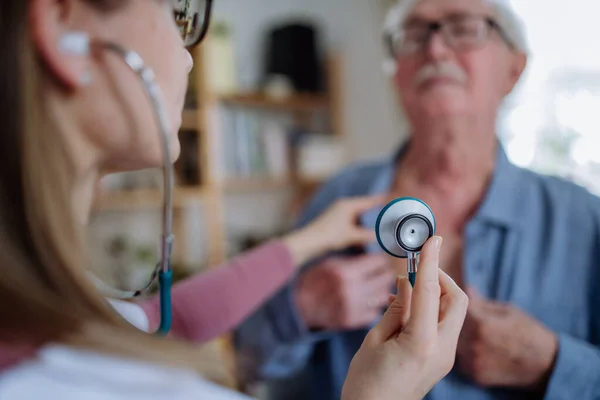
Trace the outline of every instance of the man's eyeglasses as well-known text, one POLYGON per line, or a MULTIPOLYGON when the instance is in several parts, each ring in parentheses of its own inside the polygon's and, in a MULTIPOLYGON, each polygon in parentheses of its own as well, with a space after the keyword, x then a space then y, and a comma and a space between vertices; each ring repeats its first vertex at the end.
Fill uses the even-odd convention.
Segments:
POLYGON ((209 26, 212 6, 212 0, 174 0, 174 15, 176 23, 180 30, 186 48, 190 49, 194 47, 203 40, 206 34, 209 26))
POLYGON ((446 45, 455 50, 464 50, 482 47, 495 29, 509 47, 514 48, 514 44, 499 25, 493 19, 483 16, 455 16, 438 22, 410 21, 396 32, 386 35, 385 39, 387 48, 393 57, 417 53, 423 50, 428 44, 433 33, 440 32, 446 45))

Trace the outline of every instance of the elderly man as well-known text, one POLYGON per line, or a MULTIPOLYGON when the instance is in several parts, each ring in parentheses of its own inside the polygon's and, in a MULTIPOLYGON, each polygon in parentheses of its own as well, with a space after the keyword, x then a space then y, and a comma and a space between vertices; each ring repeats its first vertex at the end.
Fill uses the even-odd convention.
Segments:
MULTIPOLYGON (((507 1, 495 0, 400 0, 390 13, 386 25, 389 48, 395 60, 395 83, 412 127, 410 140, 390 159, 349 168, 322 188, 304 213, 301 224, 313 219, 337 198, 387 192, 391 197, 414 196, 427 201, 436 214, 439 234, 445 237, 441 266, 471 293, 470 308, 460 341, 455 370, 432 390, 427 399, 467 400, 535 398, 592 400, 600 398, 600 290, 600 200, 576 185, 518 168, 510 163, 497 140, 495 131, 497 111, 505 96, 511 92, 525 68, 526 56, 523 32, 507 1)), ((391 269, 407 271, 405 265, 383 255, 376 244, 362 253, 336 254, 308 265, 293 284, 247 321, 236 335, 242 361, 253 360, 262 377, 280 379, 302 371, 311 393, 303 398, 334 400, 339 397, 346 370, 367 331, 367 327, 377 320, 385 303, 392 279, 391 269)), ((379 210, 365 213, 361 223, 373 228, 379 210)))

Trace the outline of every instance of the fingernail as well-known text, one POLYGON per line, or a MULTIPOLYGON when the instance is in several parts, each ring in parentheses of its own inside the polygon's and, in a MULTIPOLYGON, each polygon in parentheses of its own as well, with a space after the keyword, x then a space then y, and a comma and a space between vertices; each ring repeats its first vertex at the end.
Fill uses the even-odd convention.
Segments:
POLYGON ((407 276, 403 275, 397 275, 395 282, 395 284, 396 288, 399 284, 401 280, 407 280, 408 278, 407 276))
POLYGON ((433 237, 434 245, 435 249, 438 250, 441 248, 442 242, 443 241, 442 237, 436 236, 433 237))

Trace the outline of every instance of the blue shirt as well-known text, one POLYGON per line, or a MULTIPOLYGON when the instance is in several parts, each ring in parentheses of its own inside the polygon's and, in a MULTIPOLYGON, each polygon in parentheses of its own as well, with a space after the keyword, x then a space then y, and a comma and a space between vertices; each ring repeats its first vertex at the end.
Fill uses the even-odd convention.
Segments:
MULTIPOLYGON (((600 271, 600 200, 581 187, 558 178, 540 175, 511 164, 500 145, 497 154, 494 174, 483 202, 466 227, 463 267, 463 279, 466 284, 476 288, 484 297, 514 304, 558 334, 559 350, 544 399, 549 400, 585 400, 600 399, 600 271)), ((304 377, 304 384, 298 387, 311 391, 298 397, 322 400, 338 399, 351 360, 368 330, 312 333, 300 319, 294 303, 294 282, 246 321, 236 334, 236 344, 243 360, 252 362, 241 366, 246 369, 255 368, 259 378, 278 380, 299 374, 296 380, 304 377)), ((300 221, 302 225, 315 218, 337 199, 345 197, 389 192, 395 172, 396 156, 383 161, 352 166, 323 186, 306 209, 300 221)), ((426 400, 488 400, 533 398, 530 393, 518 390, 480 388, 456 371, 452 372, 427 395, 426 400)), ((374 227, 379 209, 363 214, 362 223, 368 227, 374 227)), ((286 381, 287 399, 291 398, 291 384, 286 381)), ((367 251, 382 251, 375 243, 367 251)))

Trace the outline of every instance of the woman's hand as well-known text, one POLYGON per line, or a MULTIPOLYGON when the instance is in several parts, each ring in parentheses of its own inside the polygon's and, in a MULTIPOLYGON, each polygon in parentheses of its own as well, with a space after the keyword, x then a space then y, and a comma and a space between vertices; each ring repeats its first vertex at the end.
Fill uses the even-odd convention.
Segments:
POLYGON ((439 380, 449 373, 454 363, 458 339, 466 314, 468 302, 467 296, 448 275, 438 269, 439 253, 442 238, 434 237, 427 242, 422 252, 414 290, 406 278, 398 278, 398 294, 390 297, 390 306, 380 321, 369 333, 352 361, 342 394, 342 400, 381 400, 394 399, 413 400, 422 399, 439 380))
POLYGON ((333 204, 319 217, 302 229, 293 232, 283 239, 291 253, 297 265, 301 265, 310 260, 330 251, 341 250, 348 247, 362 245, 377 240, 374 230, 365 228, 360 225, 359 218, 361 214, 370 209, 384 204, 385 199, 382 195, 373 197, 362 197, 342 199, 333 204))

